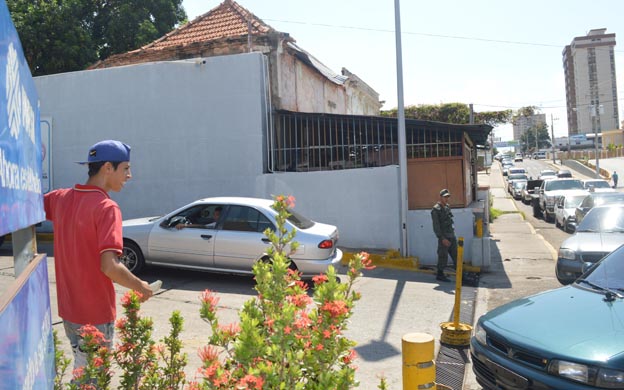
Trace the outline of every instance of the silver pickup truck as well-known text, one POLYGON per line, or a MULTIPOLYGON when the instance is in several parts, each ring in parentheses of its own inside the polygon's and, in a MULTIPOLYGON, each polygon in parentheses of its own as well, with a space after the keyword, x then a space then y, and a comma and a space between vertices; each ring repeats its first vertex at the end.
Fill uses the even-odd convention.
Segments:
POLYGON ((543 214, 544 220, 548 222, 554 221, 555 209, 555 205, 559 197, 569 190, 583 190, 584 188, 583 183, 577 179, 564 178, 566 179, 560 179, 544 180, 540 187, 539 194, 539 207, 543 214))

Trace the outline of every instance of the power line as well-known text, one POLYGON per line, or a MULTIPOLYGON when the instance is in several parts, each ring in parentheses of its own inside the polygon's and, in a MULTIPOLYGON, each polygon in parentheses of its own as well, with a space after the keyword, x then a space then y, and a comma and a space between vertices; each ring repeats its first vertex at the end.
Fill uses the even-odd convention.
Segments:
MULTIPOLYGON (((542 43, 505 40, 487 38, 473 37, 453 35, 403 31, 401 34, 440 38, 466 40, 496 43, 519 45, 545 47, 552 47, 560 49, 568 45, 542 43)), ((390 33, 394 33, 394 30, 342 25, 336 25, 321 23, 314 23, 298 21, 293 21, 277 19, 263 19, 267 21, 305 25, 332 28, 377 32, 390 33)), ((610 50, 607 48, 596 48, 596 50, 610 50)), ((616 52, 624 52, 624 50, 613 50, 616 52)))

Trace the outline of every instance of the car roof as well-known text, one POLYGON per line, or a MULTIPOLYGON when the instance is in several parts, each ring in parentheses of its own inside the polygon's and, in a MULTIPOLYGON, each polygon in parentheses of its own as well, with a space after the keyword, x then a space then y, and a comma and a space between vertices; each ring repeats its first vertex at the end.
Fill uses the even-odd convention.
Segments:
POLYGON ((269 207, 273 204, 273 200, 260 198, 244 197, 211 197, 197 200, 193 203, 207 203, 230 204, 234 204, 247 205, 261 207, 269 207))

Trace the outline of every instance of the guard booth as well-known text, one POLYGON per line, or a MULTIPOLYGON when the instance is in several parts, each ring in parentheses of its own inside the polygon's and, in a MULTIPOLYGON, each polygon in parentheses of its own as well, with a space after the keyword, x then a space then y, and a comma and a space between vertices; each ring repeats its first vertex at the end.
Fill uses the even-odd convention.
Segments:
POLYGON ((0 376, 3 388, 18 389, 52 389, 54 385, 54 348, 51 319, 49 286, 46 254, 37 254, 35 225, 45 219, 42 197, 42 146, 39 119, 39 107, 37 95, 29 68, 24 56, 21 44, 5 1, 0 1, 0 104, 0 237, 11 236, 15 280, 0 291, 0 376))

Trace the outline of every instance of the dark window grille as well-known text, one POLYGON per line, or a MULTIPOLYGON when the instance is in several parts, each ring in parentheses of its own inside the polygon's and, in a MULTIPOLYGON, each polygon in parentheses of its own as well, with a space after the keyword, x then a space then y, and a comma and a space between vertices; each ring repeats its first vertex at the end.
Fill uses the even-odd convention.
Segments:
MULTIPOLYGON (((271 157, 271 171, 312 171, 346 169, 397 165, 399 157, 397 123, 396 118, 355 116, 307 113, 281 112, 275 113, 271 157)), ((462 156, 463 135, 461 130, 441 123, 419 121, 407 122, 406 127, 406 150, 408 159, 417 159, 462 156)))

